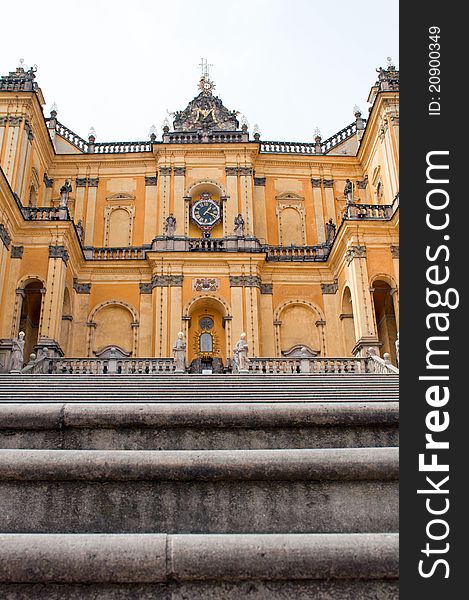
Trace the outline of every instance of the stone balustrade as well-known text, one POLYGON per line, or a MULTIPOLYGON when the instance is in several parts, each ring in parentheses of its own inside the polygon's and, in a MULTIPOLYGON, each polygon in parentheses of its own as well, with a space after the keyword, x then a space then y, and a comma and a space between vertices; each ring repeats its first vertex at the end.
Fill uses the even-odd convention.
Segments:
POLYGON ((250 358, 249 367, 249 373, 282 374, 315 373, 364 373, 368 372, 367 364, 368 358, 349 358, 293 357, 274 358, 250 358))
POLYGON ((349 220, 389 220, 392 216, 394 212, 393 205, 371 204, 363 204, 351 204, 346 207, 346 211, 344 215, 344 219, 349 220))
POLYGON ((330 250, 330 245, 319 245, 317 246, 266 246, 262 248, 267 254, 266 261, 289 261, 306 262, 323 261, 327 260, 330 250))
POLYGON ((390 361, 389 354, 385 354, 384 359, 374 354, 369 354, 371 355, 367 358, 368 364, 368 372, 372 373, 383 374, 398 374, 399 370, 396 366, 392 365, 390 361))
POLYGON ((33 373, 66 374, 92 374, 111 374, 111 373, 128 375, 133 374, 146 374, 171 373, 175 371, 175 366, 173 358, 109 358, 105 359, 97 358, 50 358, 42 361, 42 367, 39 371, 23 370, 23 372, 33 373))
POLYGON ((85 257, 90 260, 141 260, 146 258, 146 253, 150 248, 150 246, 130 246, 126 247, 85 247, 84 250, 85 257))
POLYGON ((24 218, 27 220, 33 221, 46 220, 69 220, 70 218, 68 208, 64 207, 61 208, 57 207, 23 207, 21 208, 24 218))

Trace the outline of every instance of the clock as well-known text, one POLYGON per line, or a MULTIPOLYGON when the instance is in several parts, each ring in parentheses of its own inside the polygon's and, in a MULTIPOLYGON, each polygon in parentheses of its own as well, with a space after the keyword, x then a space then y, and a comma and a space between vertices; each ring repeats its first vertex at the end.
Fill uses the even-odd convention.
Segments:
POLYGON ((199 200, 194 203, 191 210, 192 218, 201 228, 209 228, 214 226, 219 220, 221 216, 220 206, 215 201, 211 199, 210 194, 204 193, 199 200))

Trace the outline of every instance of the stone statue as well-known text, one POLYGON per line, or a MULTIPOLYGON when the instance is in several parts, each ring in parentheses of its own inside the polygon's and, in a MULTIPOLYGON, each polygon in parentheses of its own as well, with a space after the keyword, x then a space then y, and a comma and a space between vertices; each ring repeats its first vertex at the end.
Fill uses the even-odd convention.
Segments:
POLYGON ((177 373, 184 373, 186 368, 185 354, 186 348, 186 344, 184 341, 184 337, 183 332, 179 332, 177 339, 173 348, 173 354, 176 368, 175 371, 177 373))
POLYGON ((176 219, 173 214, 171 214, 166 218, 165 229, 165 233, 167 237, 173 237, 175 233, 176 227, 176 219))
POLYGON ((83 229, 82 220, 80 219, 76 225, 76 228, 79 240, 81 241, 79 242, 83 242, 83 235, 84 231, 83 229))
POLYGON ((344 195, 346 199, 347 204, 352 204, 354 203, 353 194, 353 183, 349 180, 351 179, 346 179, 346 184, 344 190, 344 195))
POLYGON ((12 344, 11 364, 10 371, 12 373, 20 373, 23 367, 24 359, 24 352, 25 340, 24 342, 25 333, 22 331, 20 331, 17 339, 13 337, 12 344))
POLYGON ((399 332, 397 332, 397 338, 395 344, 396 354, 397 366, 399 366, 399 332))
POLYGON ((248 369, 249 359, 247 355, 248 353, 248 345, 246 341, 246 333, 242 332, 240 338, 236 344, 234 350, 234 358, 235 372, 243 373, 247 373, 248 369))
POLYGON ((60 189, 60 202, 59 204, 60 208, 67 208, 69 199, 69 195, 72 190, 71 184, 70 183, 68 179, 67 179, 64 184, 60 189))
POLYGON ((239 214, 235 217, 234 222, 234 226, 235 224, 234 230, 234 234, 238 236, 239 237, 244 237, 244 228, 245 222, 241 214, 239 214))
POLYGON ((326 244, 330 246, 333 242, 335 238, 336 230, 336 226, 333 222, 332 218, 330 218, 328 222, 326 224, 326 244))

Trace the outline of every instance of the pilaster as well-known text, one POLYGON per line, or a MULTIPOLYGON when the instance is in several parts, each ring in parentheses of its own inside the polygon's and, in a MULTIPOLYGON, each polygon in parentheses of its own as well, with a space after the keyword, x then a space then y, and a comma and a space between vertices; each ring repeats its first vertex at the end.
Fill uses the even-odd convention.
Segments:
POLYGON ((185 167, 183 166, 174 166, 174 197, 173 205, 174 203, 173 213, 176 220, 176 228, 175 235, 185 235, 185 215, 186 203, 184 198, 185 182, 185 167))
POLYGON ((157 176, 145 176, 145 199, 144 232, 143 244, 150 244, 157 234, 158 227, 157 224, 157 196, 158 198, 157 176))
POLYGON ((48 269, 46 285, 46 292, 43 300, 42 319, 39 332, 39 344, 42 339, 52 340, 58 343, 61 325, 66 273, 68 258, 68 253, 64 246, 58 245, 51 245, 49 248, 49 254, 48 269))
POLYGON ((325 332, 327 351, 327 356, 340 356, 342 353, 342 333, 340 325, 340 321, 337 317, 340 312, 339 307, 338 283, 334 282, 332 283, 325 283, 321 284, 321 289, 323 296, 323 301, 324 313, 327 326, 324 328, 325 332))

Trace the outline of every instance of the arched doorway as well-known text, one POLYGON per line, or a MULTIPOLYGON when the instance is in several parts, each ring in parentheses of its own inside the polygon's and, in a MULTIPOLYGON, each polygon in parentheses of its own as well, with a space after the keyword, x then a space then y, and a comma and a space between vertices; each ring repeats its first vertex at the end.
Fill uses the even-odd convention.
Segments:
POLYGON ((392 293, 393 289, 388 283, 383 280, 375 280, 373 283, 373 298, 376 321, 378 335, 379 339, 382 344, 381 349, 381 354, 388 353, 391 355, 391 360, 393 364, 397 364, 396 359, 396 353, 395 344, 397 337, 397 326, 392 293))
POLYGON ((343 342, 344 356, 353 356, 352 351, 356 343, 356 339, 353 308, 350 289, 346 287, 343 292, 340 318, 342 323, 342 332, 343 342))
POLYGON ((200 299, 193 303, 188 312, 187 350, 188 361, 192 372, 200 372, 204 369, 211 369, 215 372, 222 372, 227 359, 226 349, 227 339, 226 322, 226 307, 215 298, 206 297, 200 299))
POLYGON ((39 329, 40 325, 43 290, 43 283, 38 280, 31 280, 23 289, 23 297, 21 305, 21 309, 19 327, 18 331, 23 331, 25 334, 25 340, 24 357, 26 363, 31 353, 34 352, 34 348, 38 341, 39 329))

